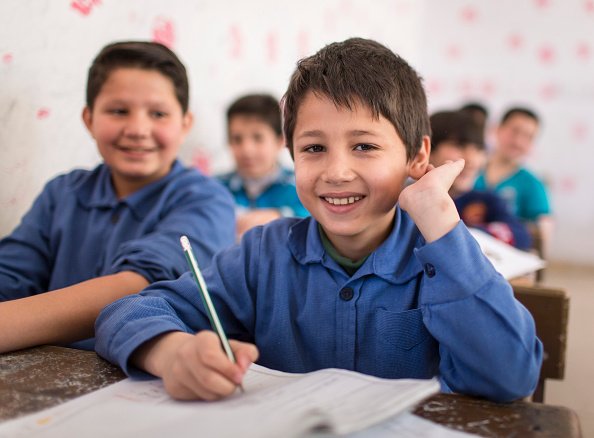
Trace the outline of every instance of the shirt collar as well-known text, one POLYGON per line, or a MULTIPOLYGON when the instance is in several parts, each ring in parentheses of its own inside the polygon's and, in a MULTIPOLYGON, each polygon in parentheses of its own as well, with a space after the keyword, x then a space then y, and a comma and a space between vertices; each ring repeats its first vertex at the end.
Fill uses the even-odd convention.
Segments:
MULTIPOLYGON (((422 272, 422 267, 414 255, 414 249, 424 245, 424 240, 410 217, 398 207, 396 207, 393 229, 387 238, 368 258, 352 277, 354 279, 367 275, 376 275, 391 283, 398 284, 408 282, 422 272)), ((318 223, 314 218, 310 217, 298 222, 290 228, 288 240, 289 248, 296 260, 302 264, 319 263, 323 264, 325 253, 317 227, 318 223)))
POLYGON ((184 168, 178 160, 175 160, 169 173, 164 177, 146 186, 122 199, 118 199, 115 193, 111 179, 111 172, 109 167, 104 164, 99 165, 93 172, 91 176, 82 183, 78 191, 78 197, 80 204, 89 208, 114 208, 121 203, 126 204, 130 209, 136 218, 140 220, 144 218, 152 207, 152 203, 147 201, 149 198, 159 194, 163 188, 169 183, 172 178, 184 171, 184 168))

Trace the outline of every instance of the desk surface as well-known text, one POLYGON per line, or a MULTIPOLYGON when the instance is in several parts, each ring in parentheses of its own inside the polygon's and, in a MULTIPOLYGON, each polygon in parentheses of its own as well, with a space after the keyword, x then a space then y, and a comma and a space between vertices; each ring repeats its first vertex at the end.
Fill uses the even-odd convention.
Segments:
MULTIPOLYGON (((92 352, 49 346, 44 346, 0 355, 0 421, 16 417, 50 407, 116 382, 126 377, 120 369, 105 361, 92 352)), ((579 422, 575 413, 567 408, 524 402, 516 402, 509 404, 499 404, 460 395, 436 394, 417 406, 414 414, 449 427, 487 437, 581 437, 579 422)))

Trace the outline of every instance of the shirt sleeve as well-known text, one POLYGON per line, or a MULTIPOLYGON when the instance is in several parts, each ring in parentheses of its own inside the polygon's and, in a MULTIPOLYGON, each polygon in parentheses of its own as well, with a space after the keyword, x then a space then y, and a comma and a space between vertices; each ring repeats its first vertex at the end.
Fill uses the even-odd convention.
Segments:
POLYGON ((168 204, 168 208, 164 209, 153 231, 138 238, 127 241, 120 246, 113 260, 110 272, 133 271, 139 273, 151 283, 158 281, 175 279, 189 269, 179 242, 181 236, 186 235, 190 240, 199 265, 204 268, 210 264, 215 253, 220 250, 235 243, 235 216, 233 199, 226 189, 219 183, 210 179, 204 179, 200 183, 200 190, 193 190, 188 184, 188 190, 173 190, 168 204))
POLYGON ((60 178, 47 183, 42 192, 36 199, 31 208, 24 216, 21 222, 11 234, 0 240, 0 302, 29 296, 47 291, 53 258, 50 245, 50 233, 55 205, 54 189, 59 185, 60 178))
MULTIPOLYGON (((130 358, 136 349, 146 342, 161 334, 173 331, 192 333, 211 328, 209 319, 204 307, 192 274, 188 272, 175 281, 166 281, 155 283, 138 294, 123 298, 107 306, 101 313, 96 322, 96 351, 106 359, 119 365, 128 376, 142 376, 144 373, 130 364, 130 358)), ((257 263, 260 231, 257 227, 247 233, 241 245, 235 245, 217 254, 210 267, 206 268, 202 272, 219 319, 228 337, 244 341, 254 342, 253 335, 255 315, 255 296, 245 292, 255 290, 257 275, 252 265, 257 263), (254 237, 246 240, 248 236, 254 237)))
POLYGON ((534 321, 529 312, 515 299, 510 285, 493 267, 482 253, 479 246, 461 221, 452 231, 440 239, 416 250, 416 256, 426 271, 421 286, 420 301, 424 323, 440 346, 440 374, 446 385, 456 392, 486 397, 498 401, 511 401, 531 394, 537 384, 542 360, 542 345, 536 336, 534 321))

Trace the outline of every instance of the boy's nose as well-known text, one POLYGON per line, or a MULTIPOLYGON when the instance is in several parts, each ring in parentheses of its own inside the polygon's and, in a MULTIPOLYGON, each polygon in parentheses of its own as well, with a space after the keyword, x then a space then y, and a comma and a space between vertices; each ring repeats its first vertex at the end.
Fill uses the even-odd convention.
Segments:
POLYGON ((124 128, 124 135, 131 137, 145 137, 149 135, 150 131, 150 120, 147 115, 139 114, 132 114, 128 119, 126 124, 124 128))
POLYGON ((348 158, 341 154, 335 154, 333 155, 329 155, 326 163, 324 174, 324 178, 328 183, 337 184, 352 181, 355 177, 355 173, 353 169, 351 161, 348 158))

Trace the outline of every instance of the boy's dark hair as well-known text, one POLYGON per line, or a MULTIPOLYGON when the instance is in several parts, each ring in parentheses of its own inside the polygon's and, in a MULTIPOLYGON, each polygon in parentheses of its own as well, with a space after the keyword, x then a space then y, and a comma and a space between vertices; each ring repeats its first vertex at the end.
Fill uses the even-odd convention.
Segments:
POLYGON ((483 130, 481 126, 475 122, 473 118, 468 114, 462 111, 441 111, 431 115, 430 120, 432 135, 431 140, 432 152, 436 151, 442 143, 447 141, 457 143, 462 148, 471 143, 481 150, 485 148, 483 130))
POLYGON ((487 119, 489 114, 488 110, 485 106, 480 103, 476 102, 469 102, 465 104, 460 108, 460 111, 469 113, 473 114, 476 113, 480 113, 483 117, 483 118, 487 119))
POLYGON ((501 120, 500 124, 503 124, 515 115, 522 115, 531 118, 538 124, 540 123, 539 117, 535 112, 528 108, 524 107, 512 107, 505 112, 501 120))
POLYGON ((125 41, 110 44, 104 47, 94 59, 89 69, 88 74, 86 93, 86 104, 88 108, 92 109, 98 94, 111 73, 118 68, 137 68, 147 70, 154 70, 169 78, 172 82, 175 90, 176 97, 180 104, 184 113, 188 111, 189 93, 189 87, 186 69, 174 52, 160 43, 140 41, 125 41))
POLYGON ((277 99, 270 95, 266 94, 254 94, 241 97, 231 104, 227 111, 227 120, 228 124, 233 116, 239 115, 246 116, 254 116, 263 121, 273 129, 277 136, 282 136, 282 128, 280 107, 277 99))
POLYGON ((311 91, 320 96, 326 97, 339 106, 352 109, 355 104, 360 103, 369 107, 375 117, 383 116, 392 123, 405 146, 408 160, 414 158, 421 146, 423 136, 430 135, 426 96, 419 75, 406 61, 381 44, 372 40, 357 38, 352 38, 341 42, 329 44, 312 56, 300 60, 290 80, 288 88, 282 100, 285 140, 288 148, 293 156, 293 135, 296 124, 298 110, 306 94, 311 91))

